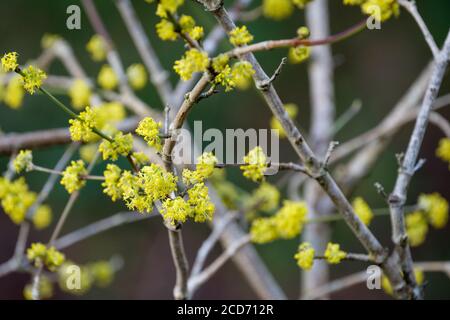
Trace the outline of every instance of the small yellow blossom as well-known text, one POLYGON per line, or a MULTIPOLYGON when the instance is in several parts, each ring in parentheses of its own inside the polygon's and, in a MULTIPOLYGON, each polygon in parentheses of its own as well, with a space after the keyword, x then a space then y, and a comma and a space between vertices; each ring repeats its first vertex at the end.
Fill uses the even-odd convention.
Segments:
POLYGON ((255 72, 252 66, 249 62, 245 61, 239 61, 233 65, 231 73, 232 73, 232 79, 236 87, 237 87, 242 90, 245 90, 250 87, 251 83, 251 79, 253 75, 255 72))
POLYGON ((88 269, 90 270, 94 282, 97 286, 102 288, 106 287, 112 283, 114 276, 114 270, 109 262, 110 261, 97 261, 99 262, 92 263, 88 265, 88 269))
POLYGON ((97 35, 93 35, 89 41, 86 46, 86 50, 90 53, 91 57, 94 61, 99 62, 105 60, 107 53, 107 46, 105 41, 100 35, 96 34, 97 35))
POLYGON ((177 187, 177 177, 172 174, 161 167, 155 164, 151 164, 148 166, 144 166, 141 170, 139 174, 140 179, 142 179, 143 183, 143 188, 147 196, 148 196, 154 201, 163 199, 167 197, 170 193, 175 191, 177 187))
POLYGON ((249 200, 247 205, 248 207, 257 209, 268 212, 273 210, 277 208, 279 204, 280 198, 280 193, 278 189, 274 186, 264 181, 252 194, 249 200))
POLYGON ((67 293, 75 295, 82 295, 88 292, 92 287, 94 279, 91 271, 89 267, 84 266, 80 266, 80 287, 74 290, 72 286, 67 286, 72 282, 68 281, 73 273, 70 268, 75 264, 69 261, 64 262, 58 270, 58 283, 61 290, 67 293))
MULTIPOLYGON (((286 133, 284 129, 281 124, 276 117, 273 116, 270 121, 270 123, 271 129, 275 130, 275 133, 279 135, 280 138, 284 138, 286 137, 286 133)), ((295 119, 298 113, 298 106, 293 103, 289 103, 284 105, 284 107, 288 115, 291 119, 295 119)))
POLYGON ((177 10, 184 2, 184 0, 161 0, 158 2, 157 15, 163 17, 167 17, 167 12, 174 14, 177 10))
MULTIPOLYGON (((436 156, 443 160, 444 161, 449 163, 450 164, 450 138, 443 138, 439 141, 439 145, 436 151, 436 156)), ((450 169, 450 165, 449 166, 450 169)))
POLYGON ((250 231, 252 242, 260 244, 271 242, 277 239, 279 235, 274 220, 269 218, 256 218, 252 223, 250 231))
POLYGON ((135 90, 139 90, 143 88, 144 88, 147 83, 147 73, 144 66, 141 64, 136 63, 138 64, 133 64, 127 68, 127 71, 126 71, 129 83, 135 90))
POLYGON ((43 229, 47 227, 51 224, 52 220, 52 211, 50 206, 46 205, 40 205, 36 210, 36 211, 32 217, 32 221, 35 228, 39 230, 43 229))
POLYGON ((243 159, 244 165, 240 166, 240 169, 243 170, 243 175, 247 178, 253 181, 257 182, 262 180, 264 176, 264 172, 266 171, 267 167, 267 159, 261 147, 257 146, 248 153, 243 159))
POLYGON ((122 103, 117 102, 113 101, 111 102, 105 103, 98 107, 96 110, 98 117, 97 129, 101 129, 106 124, 115 124, 125 119, 126 115, 126 110, 122 103))
POLYGON ((304 46, 298 46, 296 47, 290 48, 288 53, 289 61, 294 64, 298 64, 303 62, 309 58, 311 50, 310 47, 304 46))
POLYGON ((6 105, 13 109, 18 109, 22 104, 25 93, 25 91, 23 88, 22 83, 22 79, 20 75, 14 75, 10 80, 6 88, 5 94, 3 99, 6 105))
POLYGON ((298 252, 296 253, 294 257, 297 261, 298 266, 304 270, 309 270, 312 268, 314 261, 315 251, 311 244, 307 242, 304 242, 299 245, 298 252))
POLYGON ((209 178, 213 173, 218 160, 214 155, 213 153, 209 152, 205 152, 197 158, 196 171, 197 171, 199 175, 203 180, 209 178))
POLYGON ((293 5, 292 0, 263 0, 263 15, 268 18, 275 20, 281 20, 287 18, 292 14, 294 10, 294 6, 293 5))
POLYGON ((28 210, 34 203, 37 197, 36 193, 30 191, 23 177, 20 178, 11 182, 7 179, 0 177, 0 196, 1 204, 5 213, 6 213, 15 224, 20 224, 25 218, 28 210))
POLYGON ((196 49, 189 49, 185 54, 180 60, 175 61, 174 70, 179 74, 181 79, 186 81, 190 79, 193 73, 198 72, 202 72, 206 70, 209 64, 209 61, 207 53, 200 51, 196 49))
POLYGON ((102 184, 103 188, 104 186, 103 192, 109 196, 111 197, 112 201, 116 201, 116 200, 121 198, 122 194, 122 191, 119 185, 119 181, 121 176, 121 169, 116 165, 112 164, 108 164, 104 173, 105 180, 102 184))
POLYGON ((112 90, 116 88, 119 82, 119 80, 116 74, 110 65, 103 65, 98 75, 97 81, 102 88, 108 90, 112 90))
POLYGON ((51 247, 47 249, 46 254, 45 260, 44 262, 47 268, 51 271, 56 271, 58 267, 62 265, 62 262, 63 264, 65 260, 65 256, 62 253, 55 249, 55 247, 51 247))
POLYGON ((187 34, 192 38, 196 40, 198 40, 202 38, 204 33, 203 27, 199 26, 196 26, 195 20, 190 16, 186 15, 182 15, 179 20, 179 24, 181 28, 181 32, 187 34))
POLYGON ((346 256, 347 255, 345 251, 340 250, 340 245, 329 242, 325 251, 324 256, 329 264, 337 264, 341 262, 346 256))
POLYGON ((76 79, 72 84, 70 88, 68 93, 70 98, 71 98, 71 103, 74 108, 78 110, 82 109, 83 108, 87 105, 89 104, 91 96, 91 90, 88 84, 82 79, 76 79))
POLYGON ((364 14, 370 15, 379 21, 383 22, 387 20, 393 16, 398 16, 400 12, 400 7, 397 0, 367 0, 361 4, 361 8, 364 14))
POLYGON ((43 80, 44 80, 48 77, 47 76, 44 71, 43 71, 38 68, 33 67, 35 66, 30 65, 22 71, 22 81, 24 89, 30 93, 30 94, 34 94, 35 90, 40 88, 42 84, 43 80))
POLYGON ((418 205, 426 214, 426 216, 430 224, 435 228, 441 229, 445 227, 448 221, 449 213, 449 206, 447 200, 438 193, 433 193, 431 194, 421 194, 419 197, 418 205))
POLYGON ((80 113, 76 119, 70 119, 69 122, 70 126, 69 129, 71 136, 71 140, 76 141, 91 142, 99 139, 97 135, 92 131, 93 128, 97 128, 101 127, 101 124, 98 111, 98 108, 94 109, 86 107, 84 111, 80 113))
MULTIPOLYGON (((49 278, 44 275, 43 274, 40 278, 39 285, 39 299, 48 299, 52 297, 53 295, 53 287, 52 283, 49 278)), ((26 300, 32 300, 32 289, 33 285, 30 283, 25 286, 23 290, 23 295, 26 300)))
POLYGON ((161 213, 166 221, 168 221, 171 225, 175 225, 177 223, 184 223, 189 215, 191 215, 191 207, 184 199, 180 197, 176 197, 175 199, 168 199, 164 201, 162 205, 162 209, 161 213))
POLYGON ((240 46, 245 45, 252 41, 253 37, 250 33, 245 25, 241 27, 237 27, 231 31, 230 32, 229 34, 230 38, 230 43, 234 45, 235 46, 240 46))
POLYGON ((425 241, 428 231, 428 227, 426 219, 423 213, 419 211, 417 211, 406 215, 405 219, 406 229, 408 237, 409 242, 412 247, 420 246, 425 241))
POLYGON ((114 135, 112 143, 107 140, 103 140, 99 147, 99 150, 102 154, 103 160, 110 159, 114 161, 117 160, 119 155, 123 156, 125 157, 129 155, 132 149, 133 145, 133 138, 131 133, 125 134, 125 136, 122 132, 118 132, 114 135))
POLYGON ((157 122, 150 117, 146 117, 140 121, 136 131, 138 135, 142 136, 149 146, 153 147, 159 151, 162 149, 161 140, 159 136, 159 131, 162 126, 161 122, 157 122))
POLYGON ((364 224, 368 226, 372 220, 374 216, 372 211, 371 209, 365 200, 361 197, 358 197, 353 200, 352 205, 354 210, 356 214, 364 224))
POLYGON ((58 251, 53 247, 47 248, 44 244, 40 243, 32 243, 30 247, 27 250, 27 257, 30 262, 33 262, 36 267, 40 267, 45 265, 50 271, 56 271, 59 266, 65 261, 65 257, 62 253, 58 251))
POLYGON ((83 176, 87 175, 87 171, 85 168, 84 162, 81 160, 77 161, 72 161, 70 165, 66 168, 62 175, 61 184, 67 189, 68 193, 72 193, 82 188, 87 182, 83 179, 83 176))
POLYGON ((143 166, 149 163, 150 162, 150 158, 143 152, 133 152, 132 155, 132 157, 138 165, 143 166))
POLYGON ((55 34, 53 34, 45 33, 41 39, 41 47, 44 49, 48 49, 52 47, 57 41, 61 40, 61 38, 59 35, 55 34))
POLYGON ((307 205, 303 202, 297 202, 285 200, 282 207, 276 214, 273 218, 280 237, 286 239, 291 239, 299 235, 302 231, 303 227, 306 222, 307 218, 307 205))
POLYGON ((175 41, 177 39, 178 35, 176 31, 175 25, 171 22, 165 19, 162 19, 156 26, 156 31, 158 36, 163 40, 175 41))
POLYGON ((15 71, 18 66, 17 60, 18 56, 17 52, 11 52, 4 54, 2 58, 1 59, 1 63, 4 71, 6 72, 15 71))
POLYGON ((191 207, 191 215, 194 219, 195 222, 203 222, 212 220, 215 208, 214 204, 211 201, 208 194, 208 188, 202 183, 198 183, 193 187, 188 190, 188 203, 191 207))
POLYGON ((297 34, 300 39, 305 39, 309 37, 310 35, 310 31, 308 27, 304 26, 297 28, 297 34))
POLYGON ((16 157, 13 162, 14 170, 15 168, 16 173, 19 173, 23 171, 28 171, 32 170, 33 163, 32 162, 33 158, 31 150, 20 150, 19 154, 16 157))

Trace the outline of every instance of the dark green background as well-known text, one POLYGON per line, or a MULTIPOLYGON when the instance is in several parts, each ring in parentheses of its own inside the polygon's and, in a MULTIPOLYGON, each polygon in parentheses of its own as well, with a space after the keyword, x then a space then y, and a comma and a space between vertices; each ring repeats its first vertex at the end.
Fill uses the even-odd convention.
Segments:
MULTIPOLYGON (((409 15, 402 11, 401 16, 382 25, 382 30, 366 31, 344 42, 333 46, 333 53, 338 63, 335 73, 336 104, 338 116, 357 98, 363 101, 363 111, 339 133, 337 140, 344 141, 376 125, 395 104, 428 62, 431 55, 417 27, 409 15)), ((159 220, 155 219, 112 230, 69 248, 65 253, 76 262, 82 263, 119 254, 125 258, 125 265, 110 288, 90 292, 85 298, 124 298, 128 299, 171 298, 174 276, 166 232, 159 220)), ((85 46, 93 32, 83 12, 81 30, 66 30, 66 7, 79 1, 22 0, 4 1, 0 5, 0 52, 18 51, 22 62, 40 55, 40 39, 44 33, 60 34, 72 44, 79 60, 93 78, 101 67, 89 59, 85 46)), ((204 120, 203 128, 267 128, 270 117, 269 111, 255 90, 216 95, 196 107, 188 120, 204 120)), ((3 132, 18 132, 66 126, 66 117, 43 96, 27 96, 23 107, 16 112, 0 103, 0 127, 3 132)), ((421 154, 428 162, 414 178, 409 195, 411 204, 420 192, 439 192, 449 199, 448 165, 434 157, 434 151, 443 133, 432 127, 427 132, 421 154)), ((378 180, 390 191, 398 170, 394 154, 404 150, 412 127, 408 125, 404 128, 379 160, 375 169, 356 191, 355 195, 363 195, 374 208, 386 207, 384 201, 374 192, 373 183, 378 180)), ((96 183, 88 183, 63 229, 65 233, 124 209, 123 205, 111 203, 96 183)), ((292 257, 297 245, 297 241, 281 241, 259 248, 262 256, 291 299, 298 295, 299 272, 292 257)), ((299 117, 295 120, 306 130, 309 126, 309 99, 306 64, 287 66, 275 84, 284 102, 296 102, 300 107, 299 117)), ((198 292, 197 298, 252 298, 256 297, 231 262, 198 292)), ((117 11, 111 0, 94 1, 120 53, 125 66, 141 61, 117 11)), ((154 26, 158 21, 154 14, 154 6, 150 6, 142 0, 137 0, 133 3, 152 42, 161 57, 163 65, 170 70, 173 63, 184 52, 181 43, 162 42, 155 35, 154 26)), ((288 21, 276 22, 263 18, 247 25, 257 41, 292 37, 297 27, 304 24, 303 12, 297 11, 288 21)), ((418 6, 437 41, 441 45, 450 25, 450 2, 446 0, 418 0, 418 6)), ((432 231, 425 245, 412 251, 416 260, 433 260, 450 259, 449 227, 443 230, 432 231)), ((341 0, 330 0, 331 31, 336 34, 362 19, 358 8, 343 6, 341 0)), ((18 230, 3 213, 0 217, 0 261, 6 261, 12 254, 18 230)), ((191 263, 198 247, 209 232, 207 226, 188 223, 184 230, 187 252, 191 263)), ((21 298, 21 290, 30 277, 21 273, 0 279, 0 298, 21 298)), ((450 280, 443 274, 427 274, 426 278, 429 282, 426 290, 427 298, 450 298, 450 280)), ((345 225, 340 222, 335 224, 333 240, 339 242, 348 251, 362 252, 362 248, 345 225)), ((335 298, 386 298, 382 292, 369 292, 362 284, 336 294, 335 298)), ((199 23, 209 30, 215 21, 190 0, 181 10, 194 16, 199 23)), ((36 163, 52 167, 63 150, 59 146, 35 152, 36 163)), ((286 49, 257 54, 266 70, 273 70, 286 53, 286 49)), ((66 191, 58 184, 48 201, 58 216, 68 198, 66 191)), ((390 228, 386 216, 375 220, 370 228, 388 245, 390 228)), ((344 263, 331 269, 333 278, 364 268, 356 263, 344 263)), ((153 88, 149 87, 138 93, 150 105, 162 108, 153 88)), ((29 173, 27 179, 34 190, 39 190, 46 176, 39 173, 29 173)), ((228 174, 233 181, 250 190, 255 186, 243 180, 238 170, 231 170, 228 174)), ((282 161, 296 160, 287 142, 282 142, 282 161)), ((32 240, 46 241, 50 235, 48 231, 33 232, 32 240)), ((64 74, 64 68, 58 62, 51 67, 51 74, 64 74)), ((449 93, 449 80, 443 83, 441 94, 449 93)), ((0 159, 0 170, 5 171, 7 158, 0 159)), ((221 51, 229 48, 228 43, 222 42, 221 51)), ((450 112, 446 110, 442 112, 448 119, 450 112)), ((66 295, 58 295, 59 298, 71 298, 66 295)), ((261 1, 256 0, 253 6, 259 5, 261 1)), ((172 75, 172 83, 178 80, 172 75)), ((224 1, 228 5, 233 1, 224 1)))

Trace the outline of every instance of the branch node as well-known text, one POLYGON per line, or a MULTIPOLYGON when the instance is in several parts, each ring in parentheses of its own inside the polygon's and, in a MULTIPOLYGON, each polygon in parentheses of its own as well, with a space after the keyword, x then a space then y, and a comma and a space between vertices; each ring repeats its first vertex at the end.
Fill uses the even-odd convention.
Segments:
POLYGON ((283 67, 286 63, 287 62, 287 58, 285 57, 283 57, 279 65, 273 74, 270 78, 262 81, 258 81, 256 84, 257 88, 258 89, 262 91, 267 91, 269 87, 276 79, 281 73, 283 67))

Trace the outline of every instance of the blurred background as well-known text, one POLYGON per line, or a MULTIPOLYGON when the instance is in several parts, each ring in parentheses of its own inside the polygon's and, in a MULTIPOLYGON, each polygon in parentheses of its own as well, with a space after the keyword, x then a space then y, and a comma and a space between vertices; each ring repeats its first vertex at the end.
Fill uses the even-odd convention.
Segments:
MULTIPOLYGON (((332 46, 337 65, 335 72, 335 84, 337 115, 342 114, 355 99, 361 99, 364 108, 335 138, 343 142, 375 126, 389 112, 430 60, 431 55, 416 24, 405 11, 400 16, 383 24, 381 30, 365 31, 346 41, 332 46)), ((124 267, 118 272, 112 285, 104 289, 94 289, 82 298, 93 299, 171 299, 174 280, 174 272, 166 231, 158 218, 132 224, 103 233, 68 248, 64 253, 75 262, 82 263, 108 258, 117 254, 124 258, 124 267)), ((1 3, 0 52, 18 51, 22 61, 38 57, 41 51, 40 40, 45 33, 61 34, 72 46, 79 60, 90 76, 95 77, 101 66, 90 59, 84 47, 94 32, 83 12, 81 30, 66 29, 66 7, 80 2, 75 0, 15 0, 1 3)), ((216 94, 196 107, 190 116, 188 121, 203 120, 203 128, 268 128, 271 113, 255 90, 216 94)), ((63 127, 67 125, 67 118, 43 96, 37 95, 32 97, 26 95, 23 107, 15 111, 0 103, 0 129, 5 133, 63 127)), ((448 165, 435 157, 434 153, 442 133, 431 125, 427 132, 420 156, 427 159, 425 166, 415 175, 409 193, 409 199, 414 202, 419 193, 438 192, 450 200, 448 165)), ((373 188, 374 181, 382 182, 388 192, 392 189, 397 173, 395 154, 405 149, 413 125, 407 125, 397 135, 372 172, 355 191, 354 195, 363 196, 373 208, 384 208, 385 203, 373 188)), ((300 277, 299 270, 293 258, 298 241, 281 241, 256 247, 273 274, 291 299, 298 298, 300 277)), ((99 184, 90 182, 83 190, 63 230, 63 234, 125 209, 120 202, 113 203, 103 194, 99 184)), ((306 131, 309 127, 310 105, 306 63, 298 65, 287 65, 275 84, 284 102, 299 104, 300 111, 296 121, 306 131)), ((232 263, 228 263, 211 280, 199 290, 195 298, 204 299, 251 299, 257 297, 232 263)), ((125 66, 141 61, 113 2, 102 0, 95 3, 117 47, 125 66)), ((155 7, 147 4, 142 0, 134 0, 133 4, 165 68, 171 70, 173 63, 184 53, 181 42, 164 42, 157 38, 154 27, 158 20, 154 13, 155 7)), ((290 19, 277 22, 262 17, 247 25, 257 41, 293 37, 298 27, 305 24, 304 12, 297 10, 290 19)), ((418 7, 436 40, 441 45, 450 25, 450 2, 446 0, 418 0, 418 7)), ((426 243, 413 251, 414 260, 450 260, 450 227, 430 232, 426 243)), ((341 0, 330 0, 331 33, 337 33, 360 21, 362 17, 359 8, 343 6, 341 0)), ((17 237, 18 229, 3 212, 0 216, 0 263, 11 257, 17 237)), ((0 299, 21 299, 24 285, 30 281, 30 275, 14 273, 0 279, 0 299)), ((207 225, 188 223, 183 229, 188 258, 193 261, 196 251, 209 232, 207 225)), ((426 298, 450 298, 450 279, 444 275, 427 273, 426 298)), ((347 251, 362 252, 362 248, 343 222, 335 222, 332 238, 347 251)), ((368 291, 364 284, 333 294, 333 298, 383 299, 388 298, 381 290, 368 291)), ((63 151, 62 146, 34 151, 35 163, 52 168, 63 151)), ((187 1, 181 10, 194 16, 198 24, 204 26, 206 33, 214 24, 214 20, 192 1, 187 1)), ((287 55, 287 50, 282 49, 257 54, 265 70, 274 70, 282 57, 287 55)), ((51 206, 55 216, 59 215, 68 198, 67 192, 58 184, 47 201, 51 206)), ((370 227, 385 245, 389 243, 390 231, 388 217, 377 217, 370 227)), ((363 269, 365 265, 356 263, 343 263, 331 269, 333 279, 363 269)), ((229 179, 244 189, 252 190, 256 185, 244 179, 238 169, 231 169, 226 171, 229 179)), ((137 94, 151 105, 163 109, 153 87, 148 86, 137 94)), ((32 190, 39 191, 46 178, 46 174, 33 172, 25 175, 32 190)), ((296 157, 287 142, 282 141, 281 161, 295 161, 296 157)), ((42 231, 32 231, 31 241, 48 241, 52 227, 42 231)), ((53 64, 50 70, 51 74, 67 74, 59 62, 53 64)), ((450 80, 448 76, 441 89, 441 94, 450 93, 450 80)), ((8 157, 3 155, 0 159, 0 171, 6 170, 8 157)), ((56 297, 62 299, 76 299, 80 298, 57 292, 56 297)), ((219 51, 228 50, 229 44, 223 40, 219 51)), ((450 112, 447 107, 441 112, 448 120, 450 112)), ((261 0, 254 0, 251 8, 261 5, 261 0)), ((98 165, 95 174, 101 174, 103 167, 98 165)), ((69 104, 69 99, 61 94, 60 98, 69 104)), ((221 252, 217 247, 212 257, 221 252)), ((172 74, 172 83, 179 80, 172 74)), ((226 6, 234 1, 225 1, 226 6)))

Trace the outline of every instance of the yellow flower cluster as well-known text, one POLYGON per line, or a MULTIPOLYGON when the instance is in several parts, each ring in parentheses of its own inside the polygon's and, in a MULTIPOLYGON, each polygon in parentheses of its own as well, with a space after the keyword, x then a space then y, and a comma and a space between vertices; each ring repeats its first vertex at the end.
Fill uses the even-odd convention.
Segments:
MULTIPOLYGON (((284 129, 281 124, 275 116, 273 116, 270 121, 270 123, 271 129, 275 130, 276 134, 278 134, 280 138, 284 138, 286 137, 286 133, 284 129)), ((291 119, 295 119, 298 113, 298 107, 297 105, 293 103, 288 103, 290 104, 285 104, 284 107, 288 115, 291 119)))
POLYGON ((30 93, 30 94, 34 94, 35 90, 40 88, 42 84, 42 83, 47 77, 47 76, 44 71, 40 70, 40 69, 30 65, 22 71, 22 81, 24 89, 30 93))
POLYGON ((243 159, 244 165, 240 166, 240 168, 243 172, 244 177, 256 182, 261 181, 267 168, 267 159, 262 148, 259 146, 257 146, 248 153, 243 159))
POLYGON ((32 162, 33 158, 31 150, 20 150, 19 154, 16 156, 13 162, 13 166, 17 174, 23 171, 28 171, 32 170, 33 163, 32 162))
POLYGON ((209 63, 209 59, 207 53, 200 51, 196 49, 189 49, 180 60, 175 61, 174 69, 179 75, 182 80, 189 80, 192 76, 193 73, 197 72, 201 72, 205 71, 208 67, 209 63))
POLYGON ((337 264, 341 262, 347 255, 345 251, 340 250, 340 246, 339 244, 335 244, 331 242, 327 244, 327 247, 324 253, 324 256, 329 264, 337 264))
POLYGON ((307 242, 304 242, 299 245, 298 250, 294 257, 296 260, 299 267, 305 270, 309 270, 312 268, 314 261, 315 251, 311 244, 307 242))
POLYGON ((87 105, 89 104, 91 96, 91 90, 88 84, 82 79, 76 79, 72 84, 69 89, 68 93, 71 100, 71 104, 75 109, 79 110, 83 108, 87 105))
POLYGON ((372 211, 370 207, 365 200, 361 197, 358 197, 353 200, 352 205, 353 208, 356 214, 363 223, 368 226, 372 220, 374 216, 372 211))
POLYGON ((116 74, 111 66, 107 65, 103 65, 98 75, 97 80, 98 84, 104 89, 108 90, 112 90, 116 88, 119 82, 119 80, 116 74))
POLYGON ((344 5, 356 5, 361 6, 362 13, 373 16, 377 20, 382 22, 387 20, 393 16, 398 16, 400 12, 400 7, 397 0, 343 0, 344 5))
POLYGON ((307 205, 303 202, 297 202, 285 200, 281 209, 273 216, 266 218, 259 218, 254 220, 251 227, 250 232, 253 242, 258 243, 266 243, 280 238, 283 239, 292 239, 300 234, 307 219, 307 205))
POLYGON ((80 113, 76 119, 70 119, 69 122, 70 126, 69 129, 72 141, 77 141, 90 142, 98 140, 98 136, 91 130, 94 128, 100 128, 102 123, 99 114, 98 108, 94 109, 86 107, 84 111, 80 113))
POLYGON ((25 93, 24 89, 23 89, 21 77, 20 75, 16 75, 12 77, 11 78, 6 88, 6 90, 3 99, 6 105, 8 105, 10 108, 15 109, 19 108, 22 104, 25 93))
POLYGON ((448 214, 449 206, 447 200, 437 193, 431 194, 420 194, 418 201, 418 211, 408 214, 405 219, 407 233, 410 245, 414 247, 422 244, 426 240, 426 236, 428 232, 428 223, 435 228, 440 229, 445 227, 448 221, 449 213, 448 214))
POLYGON ((221 85, 225 87, 225 91, 231 91, 235 86, 243 90, 248 88, 250 84, 250 80, 252 76, 255 72, 253 68, 249 62, 245 61, 240 61, 236 63, 231 67, 228 65, 229 59, 228 55, 224 54, 220 54, 220 55, 214 58, 212 62, 212 66, 215 73, 217 74, 214 80, 215 83, 221 85))
POLYGON ((35 228, 39 230, 43 229, 47 227, 51 224, 52 220, 52 211, 50 206, 46 205, 40 205, 36 210, 36 211, 32 217, 32 221, 35 228))
POLYGON ((245 25, 241 27, 237 27, 231 31, 230 31, 229 35, 230 39, 230 43, 234 45, 235 46, 240 46, 245 45, 252 41, 253 40, 253 36, 252 35, 248 30, 246 26, 245 25))
POLYGON ((99 35, 97 34, 92 36, 86 46, 86 50, 90 53, 91 57, 94 61, 99 62, 105 60, 107 53, 107 48, 105 40, 99 35))
POLYGON ((114 135, 112 143, 107 140, 103 140, 99 147, 99 150, 102 154, 103 160, 110 159, 114 161, 117 160, 119 155, 123 156, 125 157, 129 155, 132 149, 133 145, 133 138, 131 133, 125 134, 119 131, 114 135))
POLYGON ((289 17, 293 13, 295 5, 299 8, 304 8, 306 4, 313 0, 263 0, 263 15, 268 18, 276 20, 281 20, 289 17))
POLYGON ((187 201, 191 208, 190 216, 193 218, 195 222, 200 222, 211 221, 215 210, 215 206, 211 201, 208 193, 208 189, 203 183, 199 183, 194 186, 187 191, 189 199, 187 201))
POLYGON ((450 167, 450 138, 443 138, 439 141, 439 145, 436 151, 436 156, 438 157, 449 164, 449 169, 450 167))
POLYGON ((66 168, 62 174, 62 178, 60 182, 66 189, 68 193, 72 193, 82 188, 86 184, 86 180, 82 177, 88 174, 84 163, 81 159, 76 161, 72 161, 70 165, 66 168))
POLYGON ((37 197, 36 193, 30 191, 23 177, 13 181, 0 177, 0 196, 1 204, 5 213, 6 213, 15 224, 19 224, 25 219, 28 209, 32 206, 35 201, 37 197))
POLYGON ((264 181, 252 194, 248 200, 246 206, 251 210, 261 210, 266 212, 270 212, 278 207, 280 199, 280 193, 278 189, 274 186, 264 181))
POLYGON ((30 248, 27 249, 27 257, 29 261, 33 263, 37 267, 45 266, 51 271, 55 271, 63 264, 65 260, 65 256, 60 252, 53 247, 47 248, 44 244, 40 243, 32 243, 30 248))
POLYGON ((181 32, 182 32, 189 35, 192 39, 197 40, 201 39, 203 37, 204 33, 203 27, 199 26, 196 26, 196 23, 193 17, 191 16, 186 15, 182 15, 179 20, 179 24, 181 28, 181 32))
MULTIPOLYGON (((184 0, 159 0, 157 9, 156 14, 161 17, 163 18, 167 18, 167 13, 174 14, 177 10, 184 2, 184 0)), ((146 1, 149 2, 154 2, 152 1, 146 1)))
POLYGON ((140 121, 138 126, 135 132, 139 135, 142 136, 149 146, 153 147, 159 151, 162 149, 161 140, 159 136, 159 131, 162 126, 161 122, 156 122, 152 117, 146 117, 140 121))
POLYGON ((169 221, 170 224, 174 225, 177 223, 184 223, 187 219, 191 212, 191 207, 184 199, 180 197, 176 197, 175 199, 168 199, 163 202, 162 207, 161 213, 166 221, 169 221))
POLYGON ((17 52, 10 52, 5 54, 4 54, 1 60, 2 67, 5 72, 15 71, 19 65, 18 64, 17 60, 18 56, 17 52))
POLYGON ((311 52, 311 48, 307 46, 298 46, 289 49, 288 58, 289 56, 289 61, 294 64, 298 64, 303 62, 309 58, 311 52))
POLYGON ((127 68, 126 72, 128 80, 132 88, 136 90, 140 90, 140 89, 144 88, 147 83, 147 73, 144 66, 142 64, 136 63, 137 64, 133 64, 127 68))
POLYGON ((116 200, 121 198, 122 194, 122 191, 118 184, 121 177, 122 170, 116 165, 112 164, 108 164, 104 173, 105 181, 101 184, 104 188, 103 192, 107 194, 107 195, 111 197, 112 201, 116 201, 116 200))
POLYGON ((162 19, 156 26, 156 30, 157 34, 160 38, 161 39, 165 41, 174 41, 177 39, 178 35, 175 25, 171 22, 166 19, 162 19))
POLYGON ((202 182, 210 177, 213 173, 218 160, 211 152, 205 152, 197 158, 196 170, 194 171, 188 169, 184 169, 182 173, 183 181, 186 185, 190 185, 202 182))

